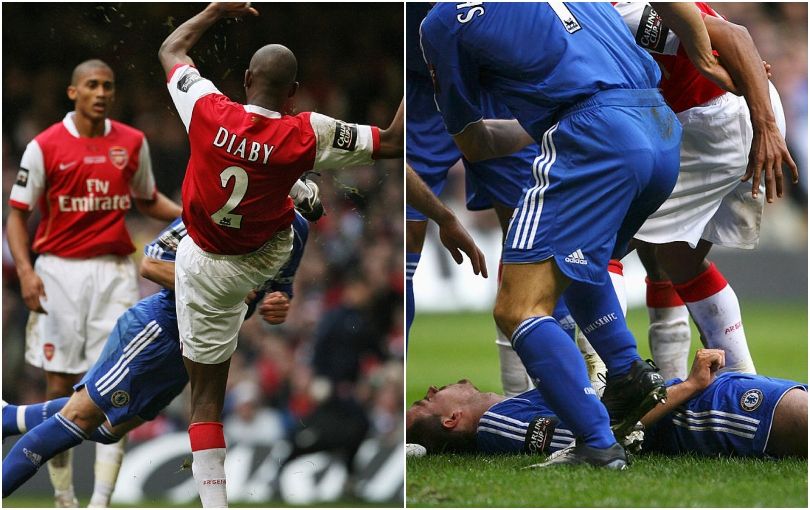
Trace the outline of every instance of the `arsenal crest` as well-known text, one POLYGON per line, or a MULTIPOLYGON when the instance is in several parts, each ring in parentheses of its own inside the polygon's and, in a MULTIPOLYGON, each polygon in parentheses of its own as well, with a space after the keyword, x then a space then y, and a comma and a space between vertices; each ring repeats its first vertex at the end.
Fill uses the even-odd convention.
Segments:
POLYGON ((54 355, 55 351, 55 345, 51 343, 45 343, 43 346, 43 353, 45 357, 48 361, 51 361, 54 355))
POLYGON ((128 152, 125 147, 116 146, 109 149, 109 156, 110 160, 115 167, 121 170, 127 165, 129 156, 128 157, 128 152))

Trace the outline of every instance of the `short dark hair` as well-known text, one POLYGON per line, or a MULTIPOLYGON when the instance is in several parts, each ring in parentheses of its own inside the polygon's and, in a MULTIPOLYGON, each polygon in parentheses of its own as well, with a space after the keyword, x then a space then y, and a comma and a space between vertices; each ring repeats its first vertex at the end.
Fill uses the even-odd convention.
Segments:
POLYGON ((446 429, 442 426, 440 415, 427 415, 416 418, 406 430, 406 442, 419 444, 425 447, 428 453, 475 453, 477 449, 476 432, 462 432, 446 429))

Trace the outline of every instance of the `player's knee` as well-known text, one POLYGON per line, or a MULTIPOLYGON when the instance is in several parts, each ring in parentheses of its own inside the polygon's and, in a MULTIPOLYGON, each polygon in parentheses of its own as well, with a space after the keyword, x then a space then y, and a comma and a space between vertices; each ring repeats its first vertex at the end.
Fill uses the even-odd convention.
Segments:
POLYGON ((81 391, 76 392, 59 412, 64 417, 75 424, 88 434, 102 424, 106 419, 105 415, 91 400, 84 389, 79 390, 81 391))
POLYGON ((506 304, 506 300, 501 299, 497 299, 493 311, 493 317, 499 329, 509 338, 511 337, 518 324, 523 320, 522 313, 514 307, 506 304))

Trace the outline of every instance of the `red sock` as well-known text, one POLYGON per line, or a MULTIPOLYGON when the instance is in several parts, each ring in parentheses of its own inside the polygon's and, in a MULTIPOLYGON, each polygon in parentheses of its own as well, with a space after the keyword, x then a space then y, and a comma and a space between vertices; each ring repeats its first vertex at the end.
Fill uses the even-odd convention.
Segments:
POLYGON ((693 302, 702 300, 716 294, 728 285, 728 283, 722 274, 717 268, 715 264, 711 263, 705 271, 694 278, 684 283, 673 285, 676 291, 684 302, 693 302))
POLYGON ((667 308, 679 306, 683 306, 684 302, 679 295, 671 281, 667 280, 661 281, 652 281, 648 276, 645 280, 646 284, 646 303, 649 308, 667 308))

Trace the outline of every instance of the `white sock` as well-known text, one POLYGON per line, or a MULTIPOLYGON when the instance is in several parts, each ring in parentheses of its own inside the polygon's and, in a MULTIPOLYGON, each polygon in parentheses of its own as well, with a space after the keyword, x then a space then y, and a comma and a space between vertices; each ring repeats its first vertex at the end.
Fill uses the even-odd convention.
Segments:
POLYGON ((534 385, 517 353, 513 349, 510 342, 501 331, 498 327, 496 342, 499 353, 501 379, 504 395, 508 397, 514 396, 534 388, 534 385))
POLYGON ((719 372, 731 371, 756 374, 756 370, 748 348, 741 317, 741 313, 737 296, 729 285, 722 290, 714 295, 699 301, 686 303, 690 313, 698 326, 704 337, 708 348, 723 349, 725 353, 725 359, 726 367, 719 372))
POLYGON ((606 376, 607 376, 607 367, 579 328, 577 327, 575 336, 577 345, 585 360, 591 385, 594 389, 600 398, 604 392, 606 376))
POLYGON ((726 367, 720 371, 730 371, 756 373, 755 367, 749 351, 744 331, 739 303, 736 295, 731 287, 713 263, 708 269, 689 282, 674 286, 680 297, 686 304, 693 319, 704 337, 707 347, 725 350, 726 367))
POLYGON ((192 473, 195 479, 203 507, 209 508, 214 507, 227 507, 226 480, 224 465, 226 448, 213 448, 203 450, 193 451, 192 473))
POLYGON ((110 444, 96 443, 96 456, 94 470, 95 477, 93 494, 88 507, 106 508, 110 506, 110 501, 119 473, 125 449, 126 435, 120 441, 110 444))
POLYGON ((646 278, 646 303, 648 308, 649 320, 648 340, 653 359, 660 370, 662 376, 666 380, 678 377, 684 381, 688 374, 688 359, 691 342, 691 331, 689 323, 689 312, 670 280, 654 281, 646 278))
POLYGON ((661 308, 648 307, 649 319, 650 323, 648 333, 649 344, 653 359, 665 380, 677 377, 684 381, 688 375, 688 360, 691 343, 691 329, 689 323, 689 311, 685 305, 673 307, 661 308))
POLYGON ((70 499, 75 498, 72 473, 72 463, 73 451, 71 449, 54 456, 51 460, 47 462, 48 473, 56 495, 64 499, 70 499))

